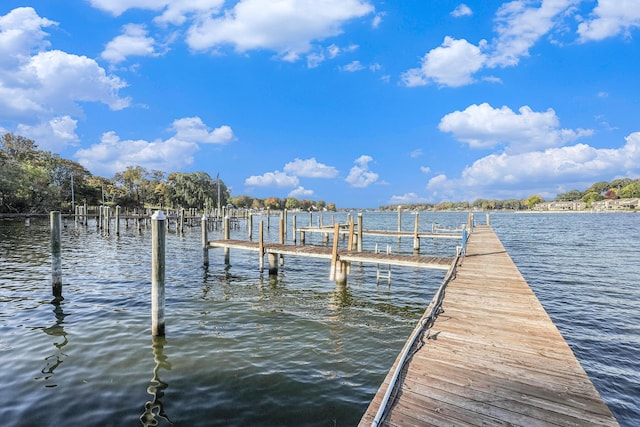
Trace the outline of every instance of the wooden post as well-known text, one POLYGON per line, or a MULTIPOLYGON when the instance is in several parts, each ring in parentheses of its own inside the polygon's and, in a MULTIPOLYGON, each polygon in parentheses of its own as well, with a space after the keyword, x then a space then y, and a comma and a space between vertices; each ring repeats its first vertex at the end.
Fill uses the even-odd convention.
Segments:
POLYGON ((347 271, 348 269, 347 264, 349 264, 345 261, 338 260, 335 267, 335 280, 336 284, 341 285, 346 285, 347 283, 347 271))
POLYGON ((61 215, 60 211, 51 211, 50 214, 51 242, 52 266, 52 287, 53 295, 56 300, 62 300, 62 274, 61 251, 61 215))
POLYGON ((250 213, 249 212, 247 217, 248 231, 248 237, 250 241, 252 241, 253 225, 253 215, 250 213))
POLYGON ((110 231, 110 207, 105 205, 104 210, 104 230, 106 235, 109 235, 110 231))
MULTIPOLYGON (((286 231, 285 222, 284 218, 282 217, 279 222, 279 243, 284 245, 285 241, 285 235, 286 231)), ((279 254, 279 261, 280 265, 284 265, 284 256, 283 254, 279 254)))
POLYGON ((262 219, 259 224, 259 270, 261 274, 264 270, 264 222, 262 219))
POLYGON ((152 225, 152 336, 165 336, 165 250, 166 230, 165 225, 166 217, 162 211, 158 210, 153 215, 151 219, 152 225))
POLYGON ((420 242, 418 234, 419 224, 419 216, 418 212, 415 212, 414 236, 414 240, 413 247, 414 252, 419 252, 420 248, 420 242))
POLYGON ((118 235, 120 234, 120 216, 121 208, 118 204, 116 207, 115 226, 115 234, 118 235))
POLYGON ((176 228, 179 233, 183 233, 184 232, 185 216, 185 209, 183 208, 181 208, 178 220, 178 223, 176 228))
POLYGON ((309 211, 309 226, 310 228, 313 224, 313 214, 311 208, 309 211))
POLYGON ((357 250, 358 252, 362 252, 363 248, 363 220, 362 213, 358 213, 358 223, 357 244, 357 250))
POLYGON ((267 208, 267 230, 271 229, 270 228, 270 208, 267 208))
POLYGON ((297 241, 297 218, 295 214, 292 219, 292 240, 294 245, 296 245, 297 241))
POLYGON ((349 228, 348 241, 347 243, 348 247, 348 251, 352 251, 353 249, 354 229, 354 225, 353 221, 350 220, 349 223, 349 228))
MULTIPOLYGON (((230 221, 228 216, 225 216, 224 219, 224 230, 223 228, 224 238, 226 240, 230 239, 230 221)), ((228 247, 224 249, 225 265, 229 265, 230 263, 230 250, 228 247)))
POLYGON ((462 231, 462 240, 461 251, 461 255, 464 256, 466 255, 466 248, 468 236, 468 233, 466 229, 462 231))
POLYGON ((98 216, 96 221, 97 229, 102 229, 103 213, 103 207, 101 204, 99 207, 99 211, 98 216))
POLYGON ((201 221, 201 232, 202 238, 203 256, 203 260, 204 266, 209 266, 209 252, 208 247, 209 249, 208 238, 207 221, 208 219, 206 214, 203 214, 201 221))
MULTIPOLYGON (((286 239, 287 234, 287 230, 286 226, 288 223, 288 212, 286 208, 282 210, 282 217, 284 225, 283 228, 284 236, 286 239)), ((284 241, 283 242, 284 244, 284 241)))
MULTIPOLYGON (((397 210, 398 212, 398 233, 402 232, 401 231, 402 213, 402 207, 400 206, 399 205, 397 210)), ((402 242, 401 241, 401 238, 399 234, 398 236, 398 243, 402 242)))
POLYGON ((268 253, 269 272, 268 272, 270 276, 273 276, 277 275, 278 271, 278 254, 272 253, 268 253))
POLYGON ((339 227, 339 223, 334 224, 334 239, 333 241, 332 252, 330 270, 330 277, 329 275, 330 280, 336 280, 336 271, 338 260, 338 249, 339 227))
POLYGON ((488 213, 486 213, 486 225, 489 226, 491 225, 490 218, 490 214, 488 213))

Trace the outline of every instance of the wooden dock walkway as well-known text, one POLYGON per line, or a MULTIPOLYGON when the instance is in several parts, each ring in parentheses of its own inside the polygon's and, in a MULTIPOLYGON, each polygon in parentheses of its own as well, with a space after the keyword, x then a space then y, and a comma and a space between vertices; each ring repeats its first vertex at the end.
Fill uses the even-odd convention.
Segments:
MULTIPOLYGON (((352 262, 375 263, 408 267, 425 268, 444 270, 448 270, 454 258, 414 255, 362 252, 343 250, 338 250, 337 255, 340 260, 346 262, 352 262)), ((269 254, 310 257, 331 260, 333 255, 333 249, 328 247, 309 245, 296 245, 272 243, 264 242, 263 247, 264 253, 269 254)), ((257 242, 241 240, 215 240, 207 242, 210 248, 232 248, 260 252, 260 244, 257 242)))
POLYGON ((536 426, 556 425, 569 426, 600 425, 619 425, 589 379, 584 370, 505 250, 502 244, 489 226, 477 226, 469 239, 466 254, 453 279, 448 283, 442 305, 443 311, 425 335, 420 332, 422 320, 414 331, 420 338, 411 350, 400 376, 400 380, 382 416, 379 409, 401 355, 397 360, 361 420, 359 426, 452 426, 507 425, 536 426))

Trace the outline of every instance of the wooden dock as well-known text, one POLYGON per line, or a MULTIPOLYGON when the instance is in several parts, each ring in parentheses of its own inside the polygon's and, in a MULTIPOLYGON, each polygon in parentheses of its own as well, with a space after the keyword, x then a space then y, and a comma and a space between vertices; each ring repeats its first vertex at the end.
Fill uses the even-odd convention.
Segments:
POLYGON ((408 358, 399 374, 399 380, 385 409, 379 410, 402 354, 398 358, 361 420, 359 426, 451 426, 508 425, 537 426, 555 425, 570 426, 599 425, 619 425, 556 327, 489 226, 478 226, 469 239, 466 254, 454 277, 447 285, 441 312, 429 330, 422 331, 422 319, 414 331, 419 338, 416 344, 406 343, 408 358))
MULTIPOLYGON (((346 262, 352 262, 375 263, 408 267, 437 269, 442 270, 448 270, 454 258, 398 254, 394 254, 367 252, 361 252, 345 250, 338 250, 337 255, 339 260, 346 262)), ((333 249, 329 247, 309 245, 295 245, 264 242, 263 245, 263 253, 270 254, 307 257, 331 260, 333 255, 333 249)), ((207 242, 210 248, 231 248, 260 252, 260 243, 256 242, 241 240, 215 240, 207 242)))

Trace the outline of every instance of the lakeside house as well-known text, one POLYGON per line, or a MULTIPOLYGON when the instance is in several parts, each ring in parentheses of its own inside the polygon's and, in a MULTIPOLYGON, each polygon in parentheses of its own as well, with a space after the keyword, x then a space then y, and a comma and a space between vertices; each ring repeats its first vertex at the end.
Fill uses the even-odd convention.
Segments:
MULTIPOLYGON (((591 205, 590 209, 594 211, 630 210, 635 210, 640 208, 640 198, 624 198, 622 199, 606 199, 599 201, 594 201, 591 205)), ((583 211, 587 209, 586 203, 581 201, 552 201, 550 202, 543 202, 536 205, 532 210, 541 211, 583 211)))

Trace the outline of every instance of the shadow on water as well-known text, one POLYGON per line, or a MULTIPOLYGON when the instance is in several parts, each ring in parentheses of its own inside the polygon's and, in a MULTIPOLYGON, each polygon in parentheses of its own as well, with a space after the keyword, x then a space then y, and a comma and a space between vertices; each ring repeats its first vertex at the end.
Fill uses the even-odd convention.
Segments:
POLYGON ((171 366, 166 355, 164 353, 164 348, 166 341, 166 337, 152 337, 152 346, 155 365, 153 372, 153 377, 149 383, 147 391, 153 398, 145 403, 144 407, 144 411, 140 417, 140 421, 144 427, 155 426, 159 423, 158 418, 163 419, 173 424, 165 412, 163 403, 160 399, 165 395, 164 390, 168 389, 168 384, 162 381, 159 376, 160 369, 171 370, 171 366))
POLYGON ((52 343, 56 350, 54 353, 46 357, 45 358, 45 365, 41 372, 42 375, 34 378, 37 380, 41 380, 45 381, 45 387, 50 388, 58 386, 53 381, 54 371, 62 364, 67 355, 63 352, 63 348, 68 344, 67 334, 64 328, 64 320, 67 315, 64 312, 61 305, 61 299, 57 298, 50 303, 54 306, 53 310, 56 319, 55 324, 49 327, 42 329, 46 334, 53 337, 62 337, 62 341, 52 343))

